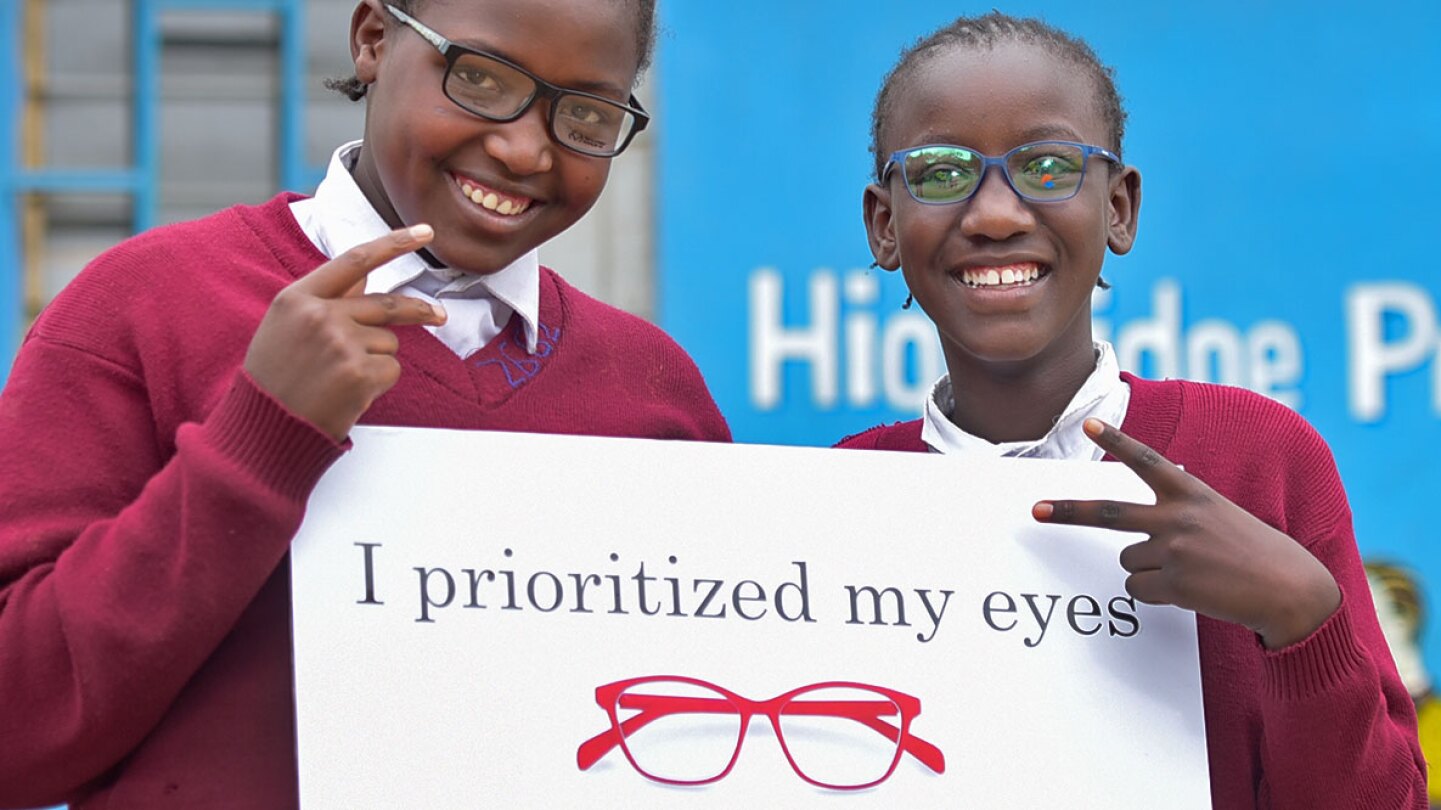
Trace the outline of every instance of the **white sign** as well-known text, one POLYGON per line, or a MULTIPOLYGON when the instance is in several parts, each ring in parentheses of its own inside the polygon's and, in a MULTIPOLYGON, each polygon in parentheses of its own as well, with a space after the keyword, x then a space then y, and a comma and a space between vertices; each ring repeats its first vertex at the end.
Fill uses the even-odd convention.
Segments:
POLYGON ((1034 523, 1028 511, 1036 499, 1112 497, 1151 502, 1150 491, 1121 464, 977 460, 917 454, 360 427, 352 451, 322 480, 292 554, 301 804, 307 808, 896 806, 1210 808, 1194 615, 1130 601, 1116 555, 1135 535, 1034 523))

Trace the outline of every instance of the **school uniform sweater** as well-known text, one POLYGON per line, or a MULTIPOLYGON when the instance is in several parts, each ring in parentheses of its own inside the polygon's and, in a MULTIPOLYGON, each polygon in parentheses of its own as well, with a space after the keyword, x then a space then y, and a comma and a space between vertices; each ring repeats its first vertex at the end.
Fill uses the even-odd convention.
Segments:
MULTIPOLYGON (((1413 703, 1398 676, 1381 632, 1354 538, 1350 511, 1329 447, 1300 416, 1273 401, 1241 389, 1183 381, 1156 382, 1122 374, 1132 393, 1122 430, 1173 461, 1252 514, 1301 543, 1331 571, 1342 591, 1341 608, 1308 638, 1281 650, 1268 652, 1246 627, 1197 615, 1199 651, 1213 806, 1222 810, 1246 808, 1297 808, 1301 810, 1383 810, 1427 807, 1425 763, 1418 744, 1413 703)), ((878 427, 843 440, 838 447, 925 452, 921 420, 878 427)))
MULTIPOLYGON (((27 337, 0 400, 0 807, 35 806, 68 800, 74 808, 285 808, 297 803, 287 551, 316 480, 346 449, 283 408, 240 369, 248 343, 276 292, 325 261, 287 209, 296 196, 283 195, 259 207, 236 207, 199 221, 161 228, 129 240, 96 260, 49 306, 27 337)), ((541 270, 540 341, 530 355, 519 318, 481 350, 463 361, 419 326, 399 327, 401 378, 361 419, 370 424, 725 441, 730 433, 691 359, 657 328, 582 294, 549 270, 541 270)), ((507 475, 506 458, 474 459, 473 489, 481 507, 488 476, 507 475)))

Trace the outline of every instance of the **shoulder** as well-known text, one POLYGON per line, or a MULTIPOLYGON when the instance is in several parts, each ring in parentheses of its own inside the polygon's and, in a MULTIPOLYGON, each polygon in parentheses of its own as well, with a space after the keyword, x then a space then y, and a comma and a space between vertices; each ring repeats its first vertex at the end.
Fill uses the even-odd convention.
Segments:
POLYGON ((1132 411, 1143 424, 1147 407, 1175 415, 1174 429, 1157 450, 1235 502, 1304 543, 1309 534, 1342 518, 1349 508, 1331 450, 1321 435, 1304 417, 1282 403, 1246 389, 1202 382, 1132 380, 1132 411))
POLYGON ((122 241, 95 258, 46 306, 29 336, 102 351, 125 340, 126 333, 191 319, 206 310, 219 311, 235 296, 266 296, 291 279, 291 273, 276 252, 290 248, 281 227, 294 195, 282 195, 260 206, 235 206, 195 220, 160 226, 122 241))
POLYGON ((834 445, 836 448, 849 449, 882 450, 924 452, 928 450, 921 438, 923 421, 920 419, 877 426, 860 433, 845 437, 834 445))
POLYGON ((1203 437, 1209 446, 1221 449, 1232 447, 1284 447, 1293 443, 1309 444, 1320 441, 1319 434, 1303 417, 1282 403, 1252 391, 1238 387, 1185 380, 1150 380, 1127 374, 1125 378, 1131 389, 1131 399, 1126 418, 1128 432, 1151 439, 1148 443, 1185 441, 1203 437))
POLYGON ((201 218, 157 227, 120 242, 91 261, 64 292, 95 293, 107 290, 118 293, 142 290, 156 296, 182 279, 204 278, 212 271, 221 269, 210 263, 223 262, 227 265, 256 261, 267 264, 281 264, 282 253, 295 254, 295 237, 305 238, 287 208, 296 196, 285 193, 259 206, 233 206, 201 218))
POLYGON ((1293 453, 1307 447, 1325 447, 1324 441, 1312 425, 1296 411, 1275 400, 1253 391, 1237 387, 1189 381, 1176 381, 1181 397, 1181 424, 1191 432, 1209 434, 1222 446, 1293 453))

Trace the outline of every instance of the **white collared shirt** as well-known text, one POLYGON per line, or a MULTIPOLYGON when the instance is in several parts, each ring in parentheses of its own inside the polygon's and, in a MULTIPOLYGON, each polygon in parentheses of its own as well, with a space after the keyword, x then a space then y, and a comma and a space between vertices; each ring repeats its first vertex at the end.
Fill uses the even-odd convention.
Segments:
POLYGON ((1096 417, 1113 426, 1121 426, 1129 404, 1130 388, 1120 377, 1120 369, 1111 345, 1103 340, 1095 343, 1096 367, 1045 436, 1036 440, 994 443, 966 432, 953 423, 949 417, 956 407, 949 375, 942 376, 933 387, 925 405, 922 438, 934 453, 981 453, 994 457, 1020 457, 1077 460, 1100 460, 1105 452, 1083 433, 1082 423, 1086 418, 1096 417))
MULTIPOLYGON (((447 268, 433 268, 416 253, 406 254, 372 271, 366 279, 365 293, 399 293, 442 305, 448 315, 445 325, 424 327, 463 359, 478 351, 505 328, 513 312, 522 317, 529 354, 537 351, 539 306, 539 255, 534 249, 495 273, 480 275, 447 268)), ((331 259, 354 247, 385 235, 392 230, 370 203, 350 173, 349 166, 353 164, 362 142, 354 141, 339 147, 332 156, 326 175, 311 198, 292 203, 290 208, 301 228, 322 253, 331 259)))

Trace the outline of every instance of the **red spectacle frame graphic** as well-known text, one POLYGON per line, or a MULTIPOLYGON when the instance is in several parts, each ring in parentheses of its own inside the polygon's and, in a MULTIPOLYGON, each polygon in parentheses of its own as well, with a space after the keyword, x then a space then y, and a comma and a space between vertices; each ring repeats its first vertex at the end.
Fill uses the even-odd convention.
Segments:
POLYGON ((702 785, 716 782, 729 774, 736 763, 752 716, 766 715, 792 769, 806 782, 822 788, 841 790, 862 790, 879 784, 890 777, 905 752, 939 775, 945 772, 944 754, 934 745, 910 733, 911 722, 921 711, 920 699, 891 689, 857 682, 833 681, 802 686, 765 701, 751 700, 707 681, 683 676, 649 676, 613 682, 596 688, 595 703, 607 712, 612 727, 582 743, 576 752, 579 770, 587 770, 619 745, 635 771, 653 781, 675 785, 702 785), (834 718, 853 721, 880 734, 896 746, 883 775, 858 784, 839 784, 814 778, 802 770, 787 743, 782 727, 782 716, 834 718), (739 734, 724 770, 707 778, 677 779, 651 773, 638 762, 627 740, 654 721, 668 717, 690 714, 739 716, 739 734), (717 697, 655 694, 635 690, 648 684, 658 687, 664 684, 693 686, 716 693, 717 697), (806 693, 840 689, 875 694, 875 699, 805 700, 806 693), (619 710, 635 711, 633 715, 622 720, 619 710), (899 725, 884 719, 899 714, 899 725))

